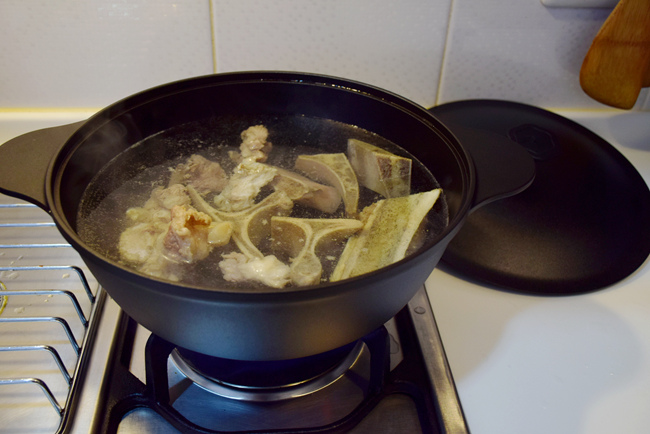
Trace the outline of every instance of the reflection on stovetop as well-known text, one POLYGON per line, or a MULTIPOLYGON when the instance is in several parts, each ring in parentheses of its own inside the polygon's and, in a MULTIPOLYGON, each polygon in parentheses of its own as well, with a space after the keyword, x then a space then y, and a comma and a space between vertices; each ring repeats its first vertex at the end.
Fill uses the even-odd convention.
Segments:
POLYGON ((111 373, 104 382, 97 429, 104 433, 154 432, 158 433, 175 432, 302 432, 421 432, 425 433, 468 432, 442 348, 432 344, 439 343, 438 331, 425 322, 433 320, 425 291, 421 290, 413 301, 385 325, 357 342, 335 351, 303 360, 276 362, 239 362, 198 358, 195 353, 180 349, 143 329, 122 313, 107 372, 111 373), (420 350, 423 328, 435 333, 424 338, 430 343, 426 352, 436 351, 433 362, 420 350), (131 371, 143 370, 145 376, 141 379, 131 371), (143 346, 142 333, 150 335, 143 346), (140 351, 144 353, 144 360, 138 361, 140 351))

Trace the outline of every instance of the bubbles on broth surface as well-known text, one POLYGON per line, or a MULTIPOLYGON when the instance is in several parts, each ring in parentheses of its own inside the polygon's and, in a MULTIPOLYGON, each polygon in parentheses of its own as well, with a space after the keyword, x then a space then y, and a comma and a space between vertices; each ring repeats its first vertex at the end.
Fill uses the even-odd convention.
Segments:
MULTIPOLYGON (((229 156, 229 152, 239 151, 241 132, 254 125, 264 125, 269 131, 268 141, 274 145, 265 164, 294 171, 293 163, 300 154, 346 153, 348 139, 353 138, 375 145, 392 153, 412 160, 411 194, 427 191, 440 187, 429 171, 406 151, 393 143, 367 130, 330 120, 297 116, 274 117, 261 116, 253 118, 220 117, 201 120, 173 127, 138 142, 117 156, 95 176, 84 193, 78 214, 77 233, 91 248, 108 258, 128 266, 120 257, 118 246, 120 235, 131 224, 125 215, 129 208, 142 207, 155 187, 167 187, 172 169, 185 162, 190 155, 198 154, 209 160, 218 162, 229 176, 237 165, 229 156)), ((207 258, 192 264, 182 264, 186 268, 181 282, 208 288, 232 290, 238 288, 248 291, 277 290, 258 283, 250 282, 236 283, 225 281, 218 265, 224 254, 239 250, 232 241, 225 246, 214 248, 207 258)), ((446 204, 442 196, 426 219, 426 227, 422 232, 428 237, 436 236, 445 228, 448 219, 446 204)), ((294 203, 290 216, 300 218, 346 218, 342 204, 334 214, 328 214, 294 203)), ((318 252, 323 267, 322 280, 326 281, 347 241, 343 240, 326 252, 318 252)), ((360 185, 359 211, 384 197, 360 185)), ((257 246, 264 255, 273 254, 268 238, 257 246)), ((255 201, 259 202, 274 189, 265 186, 255 201)), ((211 205, 214 194, 209 194, 205 198, 211 205)), ((289 257, 277 255, 283 261, 289 264, 289 257)))

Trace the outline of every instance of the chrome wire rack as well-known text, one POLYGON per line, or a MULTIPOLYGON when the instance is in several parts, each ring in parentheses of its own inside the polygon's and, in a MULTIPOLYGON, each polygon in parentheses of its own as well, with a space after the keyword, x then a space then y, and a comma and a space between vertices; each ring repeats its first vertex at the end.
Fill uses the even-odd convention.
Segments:
POLYGON ((76 397, 92 347, 96 327, 106 295, 72 247, 64 241, 48 214, 33 205, 0 194, 0 418, 3 432, 64 432, 74 410, 76 397))

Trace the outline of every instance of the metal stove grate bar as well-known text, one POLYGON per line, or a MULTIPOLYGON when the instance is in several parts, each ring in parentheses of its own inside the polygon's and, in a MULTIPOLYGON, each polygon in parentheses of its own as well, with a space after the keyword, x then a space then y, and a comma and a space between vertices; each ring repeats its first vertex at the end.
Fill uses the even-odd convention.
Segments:
POLYGON ((36 384, 40 387, 44 394, 60 417, 64 416, 63 415, 64 409, 59 403, 50 389, 44 381, 38 378, 15 378, 11 379, 0 379, 0 385, 32 384, 36 384))
POLYGON ((45 351, 51 354, 53 359, 67 383, 71 383, 72 378, 69 373, 59 354, 54 347, 47 345, 34 345, 30 346, 16 346, 0 347, 0 351, 45 351))
MULTIPOLYGON (((46 360, 25 375, 13 375, 11 363, 20 363, 0 359, 0 368, 5 378, 0 378, 0 398, 2 398, 2 387, 38 387, 58 416, 57 432, 63 432, 73 410, 77 391, 84 372, 105 296, 99 285, 93 292, 85 271, 78 265, 44 265, 39 262, 26 265, 15 265, 20 261, 49 261, 53 260, 80 262, 80 258, 56 231, 55 225, 43 211, 33 205, 24 203, 0 203, 0 266, 0 304, 0 329, 9 327, 1 333, 0 354, 12 354, 14 359, 21 360, 17 355, 21 353, 45 353, 51 355, 46 360), (6 302, 10 300, 58 300, 45 307, 41 305, 34 309, 35 315, 20 316, 25 309, 19 305, 10 312, 6 302), (53 276, 55 272, 63 273, 66 282, 54 282, 53 276), (62 330, 66 339, 51 338, 62 330), (56 371, 60 376, 58 381, 49 371, 56 371), (58 383, 66 385, 61 388, 58 383), (38 342, 28 342, 34 339, 38 342)), ((0 201, 5 202, 12 199, 0 194, 0 201)), ((32 419, 37 415, 26 413, 32 419)), ((45 411, 36 405, 38 411, 45 411)), ((26 364, 33 363, 31 359, 26 364)))
MULTIPOLYGON (((3 292, 2 295, 7 297, 13 295, 46 295, 48 296, 58 294, 67 296, 78 315, 80 322, 87 327, 88 321, 75 294, 67 290, 31 290, 11 291, 7 290, 3 283, 2 285, 3 292)), ((30 267, 0 267, 0 272, 4 271, 15 272, 29 270, 59 270, 72 269, 77 267, 42 267, 38 268, 30 267)), ((86 282, 83 285, 88 292, 90 302, 94 304, 95 298, 86 282)))
MULTIPOLYGON (((76 339, 69 324, 65 319, 58 317, 22 317, 20 318, 0 318, 0 323, 25 323, 48 322, 56 323, 60 325, 65 333, 75 353, 79 356, 81 348, 76 339)), ((16 295, 20 295, 20 292, 16 291, 11 291, 16 295)), ((33 291, 26 291, 27 295, 33 291)), ((6 348, 8 347, 0 347, 0 349, 6 348)))

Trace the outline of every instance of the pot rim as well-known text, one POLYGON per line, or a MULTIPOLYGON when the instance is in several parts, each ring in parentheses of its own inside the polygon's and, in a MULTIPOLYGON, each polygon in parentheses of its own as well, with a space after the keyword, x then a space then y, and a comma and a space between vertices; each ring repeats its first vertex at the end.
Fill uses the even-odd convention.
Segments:
POLYGON ((200 299, 228 298, 250 301, 253 293, 255 301, 266 302, 280 296, 285 303, 288 295, 299 298, 322 298, 358 287, 355 282, 363 281, 364 285, 383 279, 386 275, 395 273, 413 261, 424 260, 442 245, 443 250, 457 232, 472 208, 477 178, 471 155, 454 134, 439 120, 422 106, 395 93, 372 85, 339 77, 310 73, 286 71, 242 71, 212 74, 179 80, 156 86, 136 93, 119 100, 100 110, 84 122, 69 138, 51 161, 46 174, 45 196, 52 216, 62 235, 85 257, 130 275, 129 278, 138 284, 171 294, 200 299), (62 210, 60 185, 61 167, 84 141, 98 129, 115 118, 140 106, 153 103, 157 100, 175 94, 208 87, 246 83, 275 83, 273 82, 336 88, 343 92, 352 92, 390 106, 415 118, 437 134, 454 154, 462 175, 463 192, 460 205, 443 230, 437 237, 429 240, 415 252, 397 262, 365 274, 335 282, 328 282, 302 287, 272 288, 267 291, 248 291, 244 289, 218 288, 174 282, 141 273, 105 256, 90 246, 79 237, 62 210))

